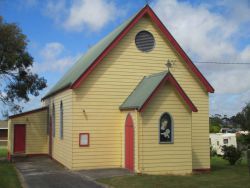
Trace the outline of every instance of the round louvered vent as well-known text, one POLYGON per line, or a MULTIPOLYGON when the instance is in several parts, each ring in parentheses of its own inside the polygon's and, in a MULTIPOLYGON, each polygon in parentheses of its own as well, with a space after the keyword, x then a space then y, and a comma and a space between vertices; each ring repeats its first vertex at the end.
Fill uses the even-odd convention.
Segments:
POLYGON ((146 31, 141 31, 136 35, 135 39, 135 43, 138 49, 144 52, 148 52, 152 50, 153 49, 155 45, 155 41, 153 36, 150 32, 146 31))

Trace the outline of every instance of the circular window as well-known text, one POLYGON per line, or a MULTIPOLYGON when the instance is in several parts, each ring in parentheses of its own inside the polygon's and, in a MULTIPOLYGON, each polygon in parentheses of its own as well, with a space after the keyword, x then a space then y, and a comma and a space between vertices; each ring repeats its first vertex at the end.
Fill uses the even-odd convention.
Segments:
POLYGON ((135 43, 137 47, 140 51, 147 52, 151 51, 154 47, 155 45, 155 41, 153 36, 150 32, 146 31, 141 31, 136 35, 135 39, 135 43))

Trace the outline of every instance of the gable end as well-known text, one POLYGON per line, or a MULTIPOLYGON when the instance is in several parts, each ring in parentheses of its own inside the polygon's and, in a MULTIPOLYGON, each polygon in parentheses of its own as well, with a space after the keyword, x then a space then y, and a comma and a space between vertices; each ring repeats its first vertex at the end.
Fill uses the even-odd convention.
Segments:
POLYGON ((162 32, 176 51, 183 59, 187 64, 189 69, 196 75, 206 89, 207 92, 213 93, 214 89, 198 69, 177 42, 171 34, 157 16, 153 11, 147 4, 132 20, 125 28, 111 43, 101 54, 91 65, 72 85, 71 88, 72 89, 78 88, 79 86, 102 60, 119 42, 141 18, 147 14, 162 32))
MULTIPOLYGON (((79 87, 80 85, 88 76, 95 68, 98 64, 102 62, 103 58, 107 56, 109 53, 123 38, 138 22, 143 16, 148 15, 150 18, 156 25, 161 31, 170 43, 173 48, 179 55, 184 61, 187 65, 188 69, 195 74, 206 91, 212 93, 214 92, 214 89, 198 69, 177 42, 153 11, 147 4, 142 10, 129 20, 129 22, 122 24, 125 25, 118 29, 118 34, 113 38, 111 37, 109 38, 113 40, 108 41, 107 45, 101 53, 91 62, 87 62, 87 66, 84 68, 83 73, 82 73, 75 79, 70 83, 68 87, 64 87, 64 89, 61 88, 59 88, 43 97, 42 100, 43 100, 52 96, 64 90, 65 89, 74 89, 79 87)), ((66 80, 66 78, 63 79, 66 80)))

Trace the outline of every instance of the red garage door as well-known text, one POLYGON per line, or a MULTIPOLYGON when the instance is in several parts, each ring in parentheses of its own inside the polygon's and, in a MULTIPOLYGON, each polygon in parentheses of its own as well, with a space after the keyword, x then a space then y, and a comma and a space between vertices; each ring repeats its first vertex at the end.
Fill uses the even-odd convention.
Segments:
POLYGON ((25 153, 25 143, 26 129, 26 125, 22 124, 15 124, 14 127, 14 153, 25 153))
POLYGON ((128 114, 126 119, 125 126, 125 168, 129 169, 130 171, 134 171, 134 129, 133 122, 132 118, 130 114, 128 114))

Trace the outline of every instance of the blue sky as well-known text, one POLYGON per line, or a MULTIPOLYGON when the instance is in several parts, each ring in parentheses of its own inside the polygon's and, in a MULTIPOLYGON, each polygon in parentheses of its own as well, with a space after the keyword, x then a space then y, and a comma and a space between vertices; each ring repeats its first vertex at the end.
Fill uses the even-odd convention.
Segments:
MULTIPOLYGON (((26 34, 29 40, 28 50, 34 58, 34 66, 33 71, 46 78, 48 82, 48 88, 41 92, 41 96, 37 97, 31 97, 31 101, 25 105, 24 111, 40 106, 40 99, 49 89, 77 59, 82 54, 89 48, 129 17, 136 13, 145 4, 145 0, 118 0, 114 1, 108 0, 46 0, 42 1, 34 0, 0 0, 0 13, 6 22, 15 22, 21 27, 24 34, 26 34)), ((194 62, 207 61, 250 63, 250 0, 242 0, 238 1, 230 0, 211 1, 191 0, 153 0, 150 5, 194 62)), ((204 64, 196 64, 215 88, 217 93, 210 95, 210 114, 218 113, 232 115, 240 110, 250 99, 250 66, 246 65, 226 65, 204 64)))

